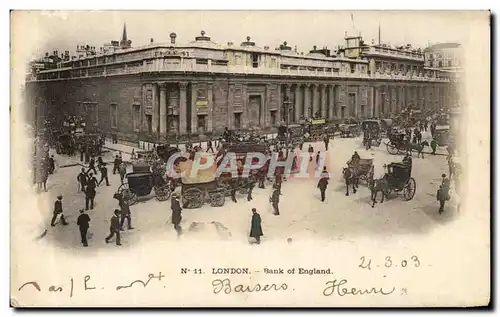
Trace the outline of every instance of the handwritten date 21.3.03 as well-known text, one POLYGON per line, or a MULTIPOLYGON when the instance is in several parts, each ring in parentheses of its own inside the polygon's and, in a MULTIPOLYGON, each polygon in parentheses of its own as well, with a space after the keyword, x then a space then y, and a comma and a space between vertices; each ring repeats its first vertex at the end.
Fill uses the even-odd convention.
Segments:
POLYGON ((404 258, 400 259, 392 258, 391 256, 387 256, 383 259, 373 259, 369 257, 362 256, 359 260, 358 268, 370 270, 373 268, 418 268, 422 265, 419 258, 414 255, 406 259, 404 258))

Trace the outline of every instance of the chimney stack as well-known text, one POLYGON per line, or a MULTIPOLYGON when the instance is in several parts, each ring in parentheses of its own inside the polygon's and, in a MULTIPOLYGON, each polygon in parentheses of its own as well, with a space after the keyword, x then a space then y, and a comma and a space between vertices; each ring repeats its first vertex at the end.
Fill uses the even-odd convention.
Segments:
POLYGON ((171 44, 175 44, 175 40, 177 36, 176 34, 172 32, 173 33, 170 33, 171 44))
POLYGON ((153 44, 154 43, 154 39, 152 38, 150 38, 150 43, 153 44))

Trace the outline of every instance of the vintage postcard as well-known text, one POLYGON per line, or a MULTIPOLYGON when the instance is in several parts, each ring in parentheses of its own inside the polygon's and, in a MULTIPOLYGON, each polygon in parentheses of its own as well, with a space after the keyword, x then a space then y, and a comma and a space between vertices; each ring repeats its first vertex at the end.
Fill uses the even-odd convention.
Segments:
POLYGON ((11 306, 20 307, 466 307, 490 304, 490 11, 11 11, 11 306))

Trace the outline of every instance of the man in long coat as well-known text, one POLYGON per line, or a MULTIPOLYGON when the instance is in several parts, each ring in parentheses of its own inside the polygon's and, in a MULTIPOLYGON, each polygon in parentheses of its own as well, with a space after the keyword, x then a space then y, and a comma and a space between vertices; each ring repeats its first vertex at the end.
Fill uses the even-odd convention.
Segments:
POLYGON ((176 231, 180 232, 181 229, 180 224, 182 217, 181 213, 182 209, 179 202, 179 198, 177 193, 173 193, 171 201, 172 217, 172 222, 176 231))
POLYGON ((270 200, 271 200, 272 205, 274 210, 274 215, 279 215, 279 205, 278 207, 279 202, 280 190, 276 188, 273 192, 270 200))
POLYGON ((261 225, 261 218, 259 214, 257 212, 255 208, 252 208, 253 215, 252 216, 250 234, 249 236, 256 239, 256 243, 260 245, 260 237, 263 236, 263 233, 261 225))
POLYGON ((321 195, 321 201, 324 202, 325 198, 325 193, 328 185, 329 175, 325 166, 321 174, 321 178, 318 183, 317 187, 320 189, 321 195))

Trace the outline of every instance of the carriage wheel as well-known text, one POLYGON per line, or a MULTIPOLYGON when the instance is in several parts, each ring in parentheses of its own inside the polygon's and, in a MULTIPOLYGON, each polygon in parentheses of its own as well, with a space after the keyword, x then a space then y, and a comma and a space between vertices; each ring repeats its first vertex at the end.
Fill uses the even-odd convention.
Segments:
POLYGON ((169 184, 167 184, 155 189, 155 198, 159 201, 163 201, 168 200, 171 194, 171 189, 169 184))
POLYGON ((204 203, 204 194, 200 189, 196 188, 191 188, 186 190, 182 196, 182 200, 184 208, 193 208, 193 209, 202 207, 204 203))
POLYGON ((117 193, 118 193, 122 196, 124 200, 128 205, 132 205, 136 203, 137 203, 138 199, 137 195, 133 189, 130 189, 128 183, 124 183, 118 188, 117 193))
POLYGON ((212 207, 221 207, 224 205, 225 201, 225 197, 223 193, 220 192, 210 193, 210 203, 212 207))
POLYGON ((407 201, 411 200, 414 196, 416 191, 416 183, 414 179, 415 178, 409 178, 405 184, 404 188, 403 189, 403 194, 406 201, 407 201))
POLYGON ((387 150, 389 154, 394 155, 398 154, 399 150, 398 149, 395 145, 391 143, 387 143, 387 150))

